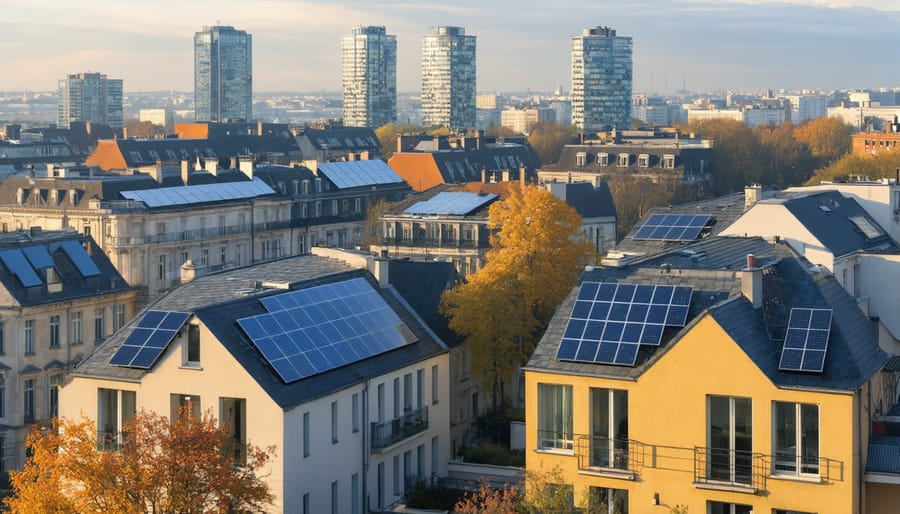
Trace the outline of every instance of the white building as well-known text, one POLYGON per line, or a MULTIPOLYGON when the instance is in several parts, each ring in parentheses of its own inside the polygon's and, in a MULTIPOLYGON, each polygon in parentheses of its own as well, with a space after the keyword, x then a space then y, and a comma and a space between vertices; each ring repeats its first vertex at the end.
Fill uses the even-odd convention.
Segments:
POLYGON ((174 114, 171 109, 164 108, 160 109, 139 109, 139 120, 142 122, 147 121, 165 128, 166 134, 174 134, 174 114))
POLYGON ((416 481, 446 475, 449 446, 449 361, 447 348, 391 287, 386 287, 387 264, 357 255, 353 266, 337 259, 313 255, 286 259, 193 279, 159 301, 116 334, 78 366, 61 392, 60 414, 71 419, 83 415, 97 422, 100 437, 118 441, 124 423, 140 408, 167 415, 190 398, 198 410, 209 410, 241 443, 276 447, 277 453, 262 472, 276 500, 271 512, 300 513, 336 512, 359 513, 385 509, 402 499, 416 481), (171 325, 168 344, 146 357, 135 328, 153 325, 160 316, 171 325), (374 275, 355 266, 370 267, 374 275))

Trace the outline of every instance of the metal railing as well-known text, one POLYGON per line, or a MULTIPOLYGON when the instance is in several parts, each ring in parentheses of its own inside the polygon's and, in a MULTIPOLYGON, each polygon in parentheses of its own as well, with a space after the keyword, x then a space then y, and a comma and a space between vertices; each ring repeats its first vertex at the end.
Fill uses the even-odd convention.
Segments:
POLYGON ((383 245, 394 246, 419 247, 440 248, 484 248, 488 247, 488 242, 484 241, 449 239, 418 238, 390 237, 383 238, 383 245))
POLYGON ((764 454, 738 450, 700 447, 694 447, 694 484, 714 488, 723 488, 754 493, 765 490, 767 477, 769 469, 769 458, 764 454))
POLYGON ((843 462, 824 457, 806 457, 789 454, 777 454, 772 457, 768 457, 771 464, 770 474, 774 476, 794 476, 808 478, 818 478, 821 482, 838 481, 843 481, 843 462))
POLYGON ((597 436, 578 435, 577 439, 576 454, 578 458, 578 470, 613 470, 626 471, 634 473, 638 472, 643 465, 644 445, 638 441, 624 438, 612 438, 597 436))
POLYGON ((422 432, 428 429, 428 406, 423 406, 422 408, 414 410, 395 419, 380 423, 376 422, 371 423, 371 445, 372 449, 377 451, 392 445, 402 440, 422 432))

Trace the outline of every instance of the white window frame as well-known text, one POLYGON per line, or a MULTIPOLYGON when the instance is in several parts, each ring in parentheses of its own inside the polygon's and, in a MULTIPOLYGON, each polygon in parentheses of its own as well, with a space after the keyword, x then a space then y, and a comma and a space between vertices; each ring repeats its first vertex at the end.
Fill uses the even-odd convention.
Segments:
POLYGON ((649 154, 639 154, 637 164, 638 162, 638 167, 644 168, 648 168, 649 166, 650 158, 649 154))
POLYGON ((675 155, 671 154, 664 154, 662 157, 662 167, 665 169, 675 169, 675 155))
POLYGON ((560 451, 568 453, 572 453, 574 446, 573 424, 572 417, 572 385, 562 384, 548 384, 538 383, 538 450, 560 451))
POLYGON ((819 406, 815 404, 792 402, 772 401, 772 475, 798 476, 815 478, 820 476, 820 464, 819 460, 821 443, 819 439, 820 425, 819 406), (792 411, 792 422, 793 426, 795 450, 793 457, 784 458, 785 453, 779 452, 778 443, 779 425, 783 424, 779 421, 779 405, 786 407, 792 411), (805 457, 813 458, 803 453, 809 436, 803 433, 805 418, 809 417, 814 410, 815 417, 816 445, 814 462, 804 462, 805 457))
POLYGON ((621 153, 617 155, 617 167, 625 167, 629 166, 630 162, 630 154, 626 153, 621 153))

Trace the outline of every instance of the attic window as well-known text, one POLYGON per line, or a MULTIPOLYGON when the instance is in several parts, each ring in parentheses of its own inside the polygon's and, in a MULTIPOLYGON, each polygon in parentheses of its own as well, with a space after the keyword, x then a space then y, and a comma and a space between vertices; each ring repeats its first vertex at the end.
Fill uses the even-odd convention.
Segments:
POLYGON ((675 156, 671 154, 664 154, 662 160, 662 167, 665 169, 675 169, 675 156))
POLYGON ((597 164, 600 166, 608 166, 609 162, 609 155, 606 153, 599 153, 597 156, 597 164))
POLYGON ((585 166, 587 162, 587 156, 586 152, 579 152, 577 153, 576 154, 576 166, 585 166))
POLYGON ((626 153, 622 153, 617 155, 617 166, 620 167, 626 167, 629 165, 630 161, 630 155, 626 153))
POLYGON ((650 162, 649 154, 640 154, 638 157, 638 166, 644 168, 650 167, 649 166, 649 160, 650 162))
POLYGON ((139 151, 130 151, 131 160, 137 163, 143 162, 143 159, 139 151))

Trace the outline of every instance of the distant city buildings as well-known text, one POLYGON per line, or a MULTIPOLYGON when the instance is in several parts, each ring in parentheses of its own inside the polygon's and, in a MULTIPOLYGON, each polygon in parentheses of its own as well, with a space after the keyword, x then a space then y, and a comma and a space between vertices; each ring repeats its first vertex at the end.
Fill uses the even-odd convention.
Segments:
POLYGON ((439 26, 427 35, 423 36, 422 47, 422 116, 424 125, 448 127, 454 129, 463 129, 475 126, 476 110, 476 36, 466 35, 463 27, 439 26))
POLYGON ((556 111, 549 108, 526 107, 521 109, 513 108, 502 109, 501 114, 501 125, 510 129, 515 133, 520 134, 528 132, 537 122, 556 122, 556 111))
POLYGON ((375 128, 395 121, 397 116, 396 55, 396 36, 386 34, 386 29, 382 26, 358 26, 353 28, 351 34, 342 37, 343 122, 346 126, 375 128))
POLYGON ((584 29, 582 35, 571 37, 571 94, 572 124, 585 133, 613 129, 629 129, 631 125, 632 84, 633 76, 632 47, 632 37, 616 36, 616 31, 607 27, 584 29))
POLYGON ((212 26, 194 34, 194 85, 195 119, 199 121, 217 121, 240 120, 246 121, 252 119, 252 36, 246 32, 230 26, 212 26))
POLYGON ((159 109, 139 109, 139 121, 143 122, 148 121, 156 125, 164 127, 167 134, 172 134, 174 130, 174 115, 173 110, 163 108, 159 109))
POLYGON ((81 122, 102 123, 114 128, 121 128, 123 124, 123 81, 119 79, 109 79, 106 74, 96 73, 71 74, 59 81, 59 93, 57 123, 58 128, 69 128, 71 122, 81 122))

